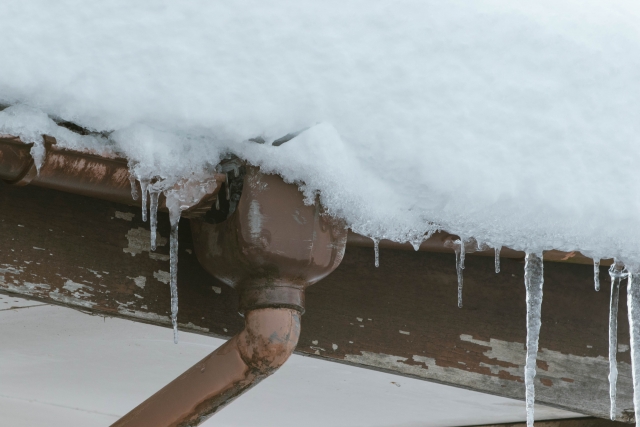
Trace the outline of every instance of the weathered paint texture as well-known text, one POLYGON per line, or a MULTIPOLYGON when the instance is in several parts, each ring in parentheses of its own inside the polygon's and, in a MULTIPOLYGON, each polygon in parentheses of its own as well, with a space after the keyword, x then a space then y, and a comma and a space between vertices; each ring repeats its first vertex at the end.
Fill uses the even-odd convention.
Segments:
MULTIPOLYGON (((349 246, 339 269, 306 291, 306 314, 297 352, 327 359, 516 398, 524 397, 523 379, 525 328, 525 303, 522 260, 503 258, 500 275, 494 272, 493 258, 467 256, 465 274, 465 308, 457 309, 455 260, 451 254, 380 250, 380 268, 373 268, 373 249, 349 246)), ((158 251, 150 252, 148 224, 142 222, 137 208, 34 187, 18 188, 0 185, 0 292, 20 294, 28 298, 69 306, 91 313, 120 317, 170 327, 170 294, 165 276, 169 270, 167 237, 169 233, 167 215, 158 213, 158 251)), ((608 282, 603 273, 601 292, 593 292, 593 270, 591 266, 545 263, 545 295, 536 388, 538 402, 602 417, 608 416, 607 356, 608 282)), ((180 224, 179 283, 179 320, 181 329, 227 338, 242 330, 243 320, 238 314, 236 291, 210 277, 200 266, 194 254, 188 219, 180 224)), ((619 416, 628 418, 632 407, 628 344, 628 326, 621 320, 619 334, 619 416)), ((626 319, 625 293, 621 294, 620 319, 626 319)))

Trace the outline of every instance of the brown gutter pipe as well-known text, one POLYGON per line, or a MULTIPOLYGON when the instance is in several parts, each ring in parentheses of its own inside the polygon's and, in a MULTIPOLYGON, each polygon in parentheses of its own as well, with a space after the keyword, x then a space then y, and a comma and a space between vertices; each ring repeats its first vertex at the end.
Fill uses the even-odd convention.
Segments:
MULTIPOLYGON (((0 135, 0 180, 12 185, 23 186, 30 184, 42 187, 96 198, 127 205, 140 206, 140 201, 133 200, 129 170, 127 160, 122 158, 111 158, 89 153, 68 150, 57 147, 55 138, 44 135, 45 157, 38 175, 30 150, 33 144, 25 144, 18 138, 6 135, 0 135)), ((215 201, 216 195, 225 179, 225 174, 215 174, 218 185, 214 192, 182 215, 189 218, 192 212, 202 212, 205 204, 210 208, 215 201)), ((163 196, 159 201, 159 209, 166 210, 163 196)), ((138 195, 140 193, 139 183, 136 182, 138 195)))
POLYGON ((204 268, 217 278, 237 289, 240 295, 240 311, 245 317, 245 329, 112 425, 112 427, 189 427, 198 425, 240 395, 277 370, 295 350, 300 332, 300 319, 304 309, 304 290, 333 271, 340 263, 344 254, 347 234, 344 223, 325 215, 319 203, 307 207, 297 186, 285 183, 279 176, 262 174, 256 167, 242 167, 244 174, 243 190, 237 208, 229 218, 217 224, 195 219, 191 221, 196 255, 204 268))
POLYGON ((246 322, 244 330, 181 375, 115 423, 110 427, 189 427, 198 425, 275 371, 289 358, 297 344, 300 332, 300 314, 297 310, 284 308, 265 308, 249 311, 246 315, 246 322))

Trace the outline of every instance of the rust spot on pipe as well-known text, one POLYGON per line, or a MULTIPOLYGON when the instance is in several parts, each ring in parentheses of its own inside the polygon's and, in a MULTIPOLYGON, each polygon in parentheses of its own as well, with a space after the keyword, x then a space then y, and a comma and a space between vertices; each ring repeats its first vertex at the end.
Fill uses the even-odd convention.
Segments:
POLYGON ((111 427, 188 427, 197 426, 276 370, 289 358, 296 346, 300 332, 300 315, 296 310, 268 308, 248 312, 244 330, 207 356, 115 423, 111 427))

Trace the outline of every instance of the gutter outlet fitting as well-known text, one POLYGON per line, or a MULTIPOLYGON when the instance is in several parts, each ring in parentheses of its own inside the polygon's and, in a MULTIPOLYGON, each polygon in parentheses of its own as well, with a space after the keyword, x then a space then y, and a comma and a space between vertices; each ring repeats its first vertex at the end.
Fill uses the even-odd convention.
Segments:
POLYGON ((240 311, 245 317, 245 329, 112 425, 112 427, 190 427, 197 426, 240 395, 277 370, 289 357, 296 347, 300 332, 300 318, 304 310, 304 290, 333 271, 340 263, 344 254, 347 232, 343 222, 324 214, 319 203, 305 206, 303 196, 295 185, 285 183, 279 176, 262 174, 257 167, 242 166, 245 172, 242 193, 237 209, 224 221, 217 224, 209 223, 202 219, 191 219, 196 256, 205 269, 218 279, 237 289, 240 296, 240 311))

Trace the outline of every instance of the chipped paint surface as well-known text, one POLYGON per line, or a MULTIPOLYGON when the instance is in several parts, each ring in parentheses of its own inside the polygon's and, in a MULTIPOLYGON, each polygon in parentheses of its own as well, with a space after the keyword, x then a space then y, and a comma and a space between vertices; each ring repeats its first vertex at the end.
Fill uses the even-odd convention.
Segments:
MULTIPOLYGON (((471 335, 461 334, 460 341, 475 344, 481 347, 483 357, 475 366, 459 361, 460 368, 445 365, 434 358, 418 355, 407 357, 363 351, 358 354, 346 354, 344 360, 354 363, 475 389, 485 390, 503 395, 507 392, 514 397, 524 398, 524 375, 525 347, 523 343, 505 341, 494 339, 487 341, 475 339, 471 335)), ((592 410, 607 411, 608 400, 598 396, 608 396, 608 359, 601 356, 595 357, 577 356, 542 348, 538 354, 538 365, 536 381, 536 399, 541 403, 556 404, 560 401, 566 402, 572 400, 591 399, 594 406, 603 406, 592 410)), ((631 367, 628 363, 618 362, 619 376, 618 382, 619 396, 618 408, 620 420, 628 416, 628 409, 633 408, 632 397, 631 367)))
POLYGON ((166 271, 158 270, 153 273, 154 278, 159 281, 165 284, 169 284, 170 278, 170 273, 166 271))
POLYGON ((221 287, 216 286, 212 286, 212 290, 217 294, 221 294, 222 290, 221 287))
POLYGON ((48 296, 53 300, 64 304, 88 308, 93 308, 97 303, 90 301, 81 299, 81 297, 72 296, 60 294, 58 290, 52 291, 54 292, 49 292, 48 296))
POLYGON ((117 312, 128 317, 132 317, 160 324, 171 325, 171 319, 169 315, 165 316, 154 313, 131 310, 124 308, 120 308, 117 312))
POLYGON ((135 216, 135 214, 126 212, 116 211, 115 214, 115 218, 123 219, 123 220, 131 222, 135 216))
POLYGON ((196 325, 191 322, 189 322, 185 324, 183 323, 179 323, 179 326, 183 328, 185 328, 191 330, 203 332, 209 332, 209 328, 200 327, 196 325))
POLYGON ((128 278, 132 279, 137 287, 144 289, 144 288, 146 284, 146 278, 145 276, 131 277, 128 276, 128 278))
MULTIPOLYGON (((151 235, 149 230, 141 227, 137 227, 129 230, 126 235, 128 246, 122 249, 123 252, 135 256, 144 252, 152 254, 151 249, 150 237, 151 235)), ((167 245, 167 239, 161 236, 158 231, 156 240, 158 248, 167 245)), ((168 258, 168 256, 164 255, 168 258)))

